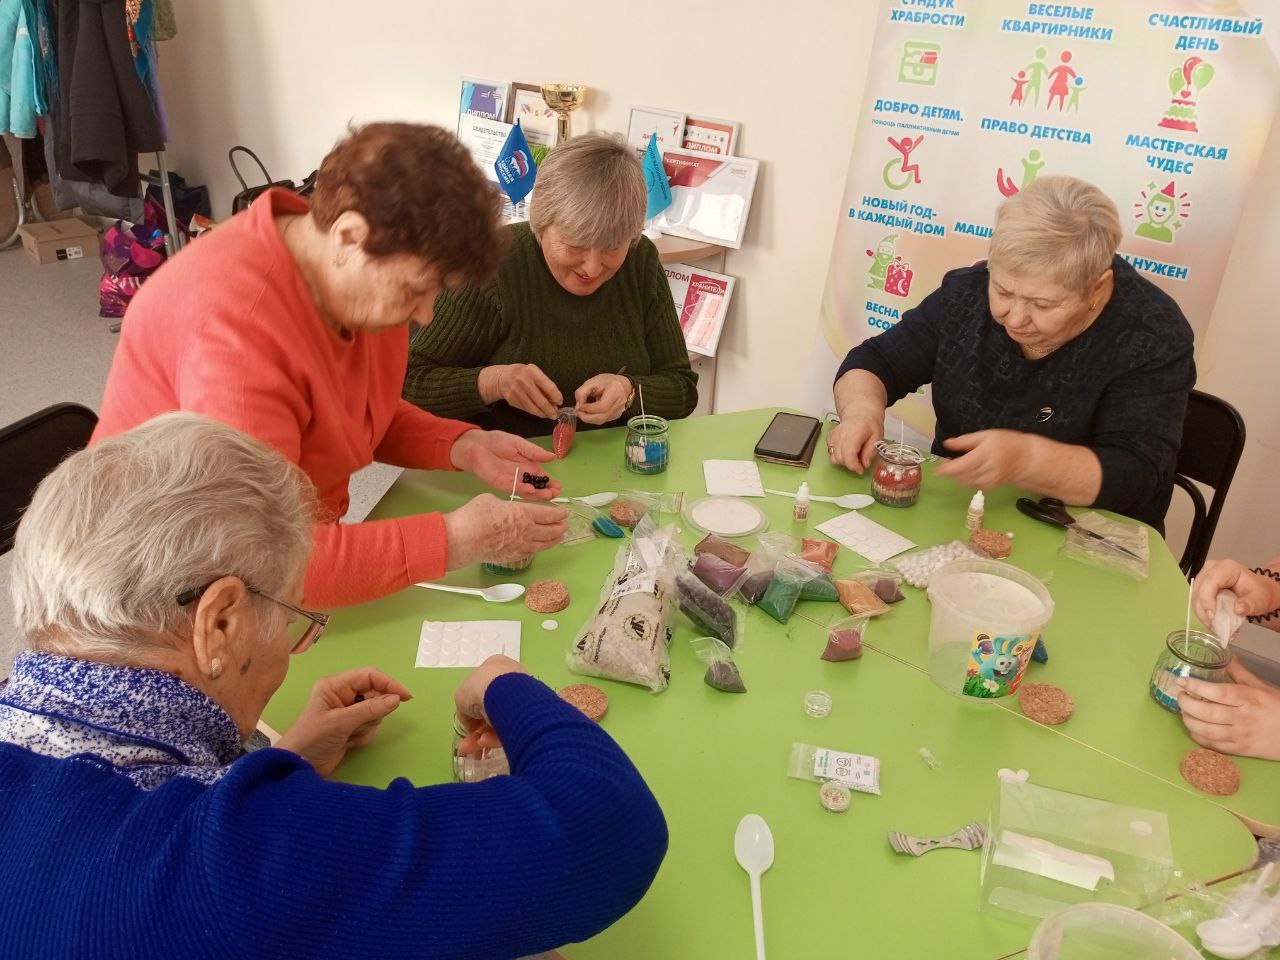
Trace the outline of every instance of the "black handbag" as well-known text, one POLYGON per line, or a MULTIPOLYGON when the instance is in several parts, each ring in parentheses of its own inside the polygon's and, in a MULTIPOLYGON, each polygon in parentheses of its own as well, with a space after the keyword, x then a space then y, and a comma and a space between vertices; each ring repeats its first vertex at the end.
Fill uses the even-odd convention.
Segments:
POLYGON ((273 181, 261 160, 253 151, 241 144, 229 149, 228 158, 234 174, 243 189, 232 198, 232 214, 238 213, 246 209, 260 195, 272 187, 281 187, 297 192, 297 185, 291 180, 273 181), (237 152, 245 153, 256 162, 263 176, 264 182, 260 185, 249 187, 236 164, 235 156, 237 152))

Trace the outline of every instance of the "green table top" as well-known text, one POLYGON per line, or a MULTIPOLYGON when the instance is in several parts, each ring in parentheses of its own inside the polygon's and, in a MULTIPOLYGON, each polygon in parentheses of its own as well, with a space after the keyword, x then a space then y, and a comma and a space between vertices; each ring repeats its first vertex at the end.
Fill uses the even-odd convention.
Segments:
MULTIPOLYGON (((748 811, 764 815, 776 838, 777 860, 762 882, 767 943, 784 956, 819 956, 853 940, 866 956, 894 956, 909 942, 912 955, 999 957, 1024 947, 1035 924, 978 913, 979 853, 945 850, 917 859, 894 855, 885 839, 888 830, 935 836, 989 815, 998 767, 1026 768, 1037 783, 1167 812, 1177 861, 1189 876, 1208 880, 1239 870, 1251 861, 1255 848, 1248 830, 1224 808, 1089 746, 1080 731, 1092 705, 1158 743, 1174 737, 1176 720, 1146 700, 1145 683, 1113 706, 1073 681, 1069 624, 1064 599, 1078 591, 1117 589, 1086 568, 1054 559, 1053 532, 1018 524, 1018 545, 1035 573, 1060 568, 1052 584, 1059 612, 1048 633, 1052 660, 1042 674, 1071 686, 1081 707, 1063 730, 1047 729, 995 704, 975 704, 941 691, 923 672, 929 605, 917 591, 872 626, 864 658, 836 665, 818 659, 826 638, 823 620, 839 606, 803 601, 804 614, 782 627, 755 609, 748 610, 746 638, 738 662, 749 692, 737 697, 707 688, 688 641, 698 634, 681 615, 675 619, 671 686, 663 694, 602 680, 612 703, 603 724, 639 766, 667 813, 671 850, 649 894, 629 915, 593 940, 569 950, 573 957, 747 956, 753 946, 748 880, 734 860, 732 842, 736 822, 748 811), (882 796, 855 794, 851 811, 838 816, 819 808, 817 784, 786 777, 789 748, 794 741, 877 756, 882 762, 882 796), (815 687, 831 692, 835 708, 824 720, 803 714, 802 695, 815 687), (918 755, 923 745, 940 761, 933 770, 918 755)), ((380 786, 400 775, 422 785, 450 779, 452 691, 465 671, 413 668, 422 620, 517 619, 523 623, 522 660, 553 688, 582 679, 568 670, 563 656, 596 604, 619 542, 600 540, 546 551, 523 573, 500 579, 471 568, 448 579, 465 585, 555 577, 567 582, 574 600, 550 632, 523 604, 489 605, 478 599, 413 589, 336 614, 324 641, 293 663, 287 681, 267 708, 266 721, 281 730, 294 720, 315 678, 354 665, 372 663, 404 681, 416 696, 385 722, 375 743, 349 755, 337 777, 380 786)), ((622 489, 686 490, 691 499, 703 494, 703 458, 746 458, 773 411, 754 411, 673 423, 671 469, 653 478, 624 471, 620 430, 579 433, 572 454, 553 470, 571 495, 622 489)), ((868 508, 873 517, 926 545, 946 538, 927 528, 962 530, 967 492, 932 477, 916 509, 868 508)), ((476 492, 475 480, 459 475, 409 472, 400 479, 375 513, 380 516, 454 507, 476 492)), ((806 473, 815 493, 865 492, 868 483, 822 463, 806 473)), ((838 511, 815 502, 808 525, 792 524, 789 501, 771 496, 760 503, 775 528, 799 533, 838 511)), ((780 465, 760 464, 766 486, 793 489, 806 472, 780 465)), ((989 499, 988 526, 1013 526, 1012 493, 989 499)), ((1140 587, 1170 599, 1176 588, 1140 587)), ((836 572, 854 567, 853 557, 841 555, 836 572)), ((686 528, 688 546, 699 535, 686 528)))

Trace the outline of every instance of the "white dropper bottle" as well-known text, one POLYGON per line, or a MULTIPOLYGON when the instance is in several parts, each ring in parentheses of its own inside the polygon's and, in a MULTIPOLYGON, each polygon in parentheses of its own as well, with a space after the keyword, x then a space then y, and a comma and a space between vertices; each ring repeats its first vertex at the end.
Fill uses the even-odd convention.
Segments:
POLYGON ((798 522, 807 520, 810 503, 810 490, 807 481, 802 481, 795 497, 793 509, 793 519, 798 522))
POLYGON ((965 522, 966 529, 971 533, 981 529, 985 507, 985 499, 982 491, 978 490, 973 496, 969 504, 965 522))

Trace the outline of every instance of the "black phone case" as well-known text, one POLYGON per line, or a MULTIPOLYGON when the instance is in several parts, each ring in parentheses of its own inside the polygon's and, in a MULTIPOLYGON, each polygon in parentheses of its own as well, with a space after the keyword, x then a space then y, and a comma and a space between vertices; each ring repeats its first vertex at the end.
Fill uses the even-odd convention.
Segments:
MULTIPOLYGON (((812 420, 812 427, 808 437, 800 450, 779 450, 766 448, 759 442, 754 449, 754 454, 757 458, 767 461, 790 465, 806 467, 810 466, 818 437, 821 431, 821 422, 813 418, 808 418, 812 420)), ((768 434, 779 414, 775 414, 775 418, 770 423, 762 437, 768 434)))

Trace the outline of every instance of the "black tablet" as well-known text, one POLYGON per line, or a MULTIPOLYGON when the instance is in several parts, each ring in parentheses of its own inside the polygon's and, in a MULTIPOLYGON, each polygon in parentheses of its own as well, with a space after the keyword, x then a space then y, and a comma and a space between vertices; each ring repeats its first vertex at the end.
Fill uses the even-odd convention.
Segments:
POLYGON ((821 422, 813 417, 783 412, 778 412, 775 416, 755 447, 754 455, 763 460, 805 467, 809 466, 821 428, 821 422))

